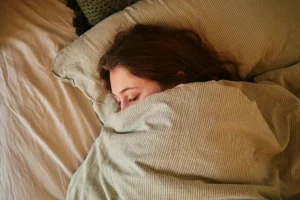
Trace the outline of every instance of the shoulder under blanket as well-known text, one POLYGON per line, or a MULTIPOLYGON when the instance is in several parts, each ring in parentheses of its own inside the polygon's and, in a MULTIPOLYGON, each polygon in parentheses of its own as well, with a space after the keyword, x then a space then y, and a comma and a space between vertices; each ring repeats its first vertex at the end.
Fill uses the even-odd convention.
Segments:
MULTIPOLYGON (((66 199, 173 199, 284 199, 299 196, 300 190, 300 102, 297 96, 271 79, 273 74, 266 74, 267 81, 262 80, 257 83, 235 82, 226 81, 186 84, 164 92, 153 95, 119 112, 112 112, 107 116, 100 134, 84 163, 77 171, 72 179, 66 199)), ((300 64, 298 66, 285 69, 290 76, 288 80, 300 91, 299 79, 300 64)), ((281 81, 285 78, 276 77, 281 81)))

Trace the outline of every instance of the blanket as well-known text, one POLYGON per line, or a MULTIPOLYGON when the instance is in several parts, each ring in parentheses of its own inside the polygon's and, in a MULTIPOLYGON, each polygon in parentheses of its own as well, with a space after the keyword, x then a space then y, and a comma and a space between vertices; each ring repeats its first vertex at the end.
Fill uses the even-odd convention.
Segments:
MULTIPOLYGON (((103 126, 100 134, 84 162, 74 175, 68 189, 67 199, 144 199, 198 199, 300 199, 300 120, 300 63, 288 68, 273 71, 259 76, 255 78, 255 83, 224 81, 184 84, 164 92, 155 94, 123 110, 117 112, 112 106, 102 117, 103 126)), ((108 103, 103 106, 112 104, 108 103)))

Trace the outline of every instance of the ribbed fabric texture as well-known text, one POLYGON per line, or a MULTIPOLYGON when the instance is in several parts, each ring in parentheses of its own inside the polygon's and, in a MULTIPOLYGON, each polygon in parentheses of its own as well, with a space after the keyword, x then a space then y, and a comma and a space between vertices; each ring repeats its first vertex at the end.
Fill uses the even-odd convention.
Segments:
MULTIPOLYGON (((275 71, 259 77, 260 81, 255 83, 225 81, 187 84, 151 96, 126 109, 119 112, 108 111, 104 114, 106 119, 99 137, 94 144, 85 161, 72 178, 68 191, 67 200, 87 199, 91 200, 96 199, 172 199, 281 199, 298 198, 300 194, 300 102, 296 94, 300 92, 300 63, 286 69, 280 74, 275 71), (298 88, 295 94, 289 92, 289 88, 298 88), (289 79, 290 85, 283 81, 289 79)), ((104 105, 98 105, 100 110, 104 105)))

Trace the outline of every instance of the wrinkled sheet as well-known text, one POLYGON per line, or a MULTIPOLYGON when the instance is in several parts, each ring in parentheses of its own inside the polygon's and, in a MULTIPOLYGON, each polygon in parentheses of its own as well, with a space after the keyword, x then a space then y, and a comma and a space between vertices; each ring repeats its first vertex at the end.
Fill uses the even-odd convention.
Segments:
POLYGON ((83 161, 100 130, 100 123, 92 109, 92 105, 80 91, 64 84, 52 74, 50 69, 52 60, 57 54, 58 50, 68 44, 76 38, 72 23, 73 11, 66 7, 64 2, 57 0, 36 0, 32 1, 18 0, 0 0, 0 7, 0 106, 0 200, 45 200, 64 199, 70 179, 73 173, 83 161))
POLYGON ((169 199, 173 200, 192 199, 295 199, 300 199, 300 64, 264 74, 255 78, 255 83, 225 81, 185 84, 163 92, 152 95, 123 110, 116 112, 112 99, 107 99, 104 104, 98 105, 98 112, 103 112, 103 120, 104 124, 99 136, 90 151, 85 161, 72 178, 68 191, 67 200, 124 199, 169 199), (104 106, 112 106, 104 111, 104 106))

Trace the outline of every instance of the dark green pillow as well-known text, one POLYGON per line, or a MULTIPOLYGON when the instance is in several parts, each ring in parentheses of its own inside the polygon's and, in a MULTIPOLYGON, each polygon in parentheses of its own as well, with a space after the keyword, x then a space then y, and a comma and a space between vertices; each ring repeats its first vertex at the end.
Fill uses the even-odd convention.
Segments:
POLYGON ((79 36, 91 28, 91 26, 88 22, 88 21, 78 4, 76 0, 68 0, 67 2, 67 6, 73 10, 75 15, 74 19, 73 20, 73 25, 78 36, 79 36))
POLYGON ((117 12, 134 3, 138 1, 139 0, 77 0, 77 2, 84 14, 86 18, 87 18, 90 25, 93 26, 105 18, 117 12))

